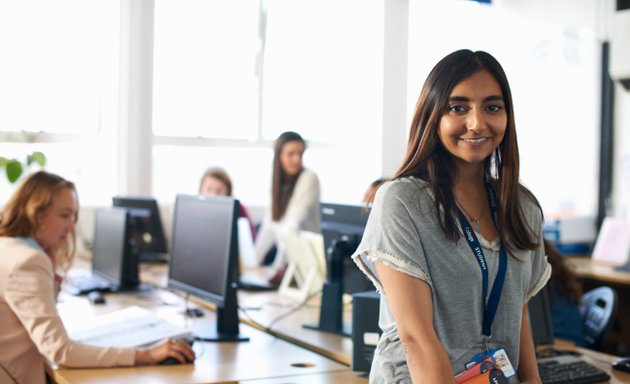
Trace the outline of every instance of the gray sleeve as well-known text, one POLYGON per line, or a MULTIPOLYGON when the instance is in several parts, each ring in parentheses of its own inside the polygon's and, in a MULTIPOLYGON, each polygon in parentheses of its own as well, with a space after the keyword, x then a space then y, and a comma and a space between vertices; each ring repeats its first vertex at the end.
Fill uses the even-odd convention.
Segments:
POLYGON ((396 270, 422 280, 432 286, 427 270, 427 265, 417 224, 419 211, 418 206, 413 204, 417 201, 413 196, 424 192, 418 185, 408 181, 403 180, 386 183, 378 190, 361 243, 352 258, 358 266, 370 279, 378 290, 383 291, 374 264, 377 261, 396 270))
POLYGON ((531 264, 531 277, 524 302, 526 302, 545 286, 551 275, 551 267, 547 260, 547 257, 544 251, 544 247, 542 233, 543 218, 541 213, 536 206, 536 209, 531 209, 526 214, 529 220, 528 221, 534 230, 537 237, 538 245, 536 249, 531 252, 532 257, 531 264))

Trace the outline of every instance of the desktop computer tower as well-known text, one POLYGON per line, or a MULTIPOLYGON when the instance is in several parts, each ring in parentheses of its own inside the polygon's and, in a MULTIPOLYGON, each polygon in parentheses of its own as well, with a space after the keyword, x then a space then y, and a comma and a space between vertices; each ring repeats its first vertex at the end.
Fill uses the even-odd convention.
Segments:
POLYGON ((102 256, 110 258, 105 263, 110 265, 103 270, 97 272, 105 272, 105 275, 113 281, 112 291, 123 291, 136 290, 140 284, 139 273, 139 250, 132 235, 133 223, 127 210, 112 207, 112 208, 102 209, 109 212, 111 222, 101 230, 107 231, 111 234, 115 233, 116 240, 108 245, 114 247, 114 249, 102 256), (112 258, 112 255, 121 251, 123 254, 112 258), (124 219, 119 219, 124 216, 124 219))
POLYGON ((380 296, 378 292, 374 291, 369 291, 365 292, 360 292, 352 295, 353 299, 352 304, 353 308, 352 313, 352 333, 353 349, 351 366, 353 371, 369 371, 370 369, 376 346, 382 332, 378 325, 379 315, 380 296))

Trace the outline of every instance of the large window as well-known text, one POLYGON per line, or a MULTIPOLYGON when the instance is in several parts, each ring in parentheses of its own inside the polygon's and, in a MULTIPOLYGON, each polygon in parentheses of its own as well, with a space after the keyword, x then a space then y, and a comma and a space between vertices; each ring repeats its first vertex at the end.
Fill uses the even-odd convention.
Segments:
MULTIPOLYGON (((118 124, 118 62, 120 2, 106 0, 22 0, 0 2, 0 45, 2 52, 0 63, 0 131, 2 146, 0 156, 24 159, 27 153, 37 150, 43 151, 48 158, 46 169, 76 182, 83 204, 103 203, 115 193, 116 167, 115 135, 118 124), (29 132, 29 143, 23 142, 21 131, 29 132)), ((0 204, 4 201, 14 187, 6 182, 4 175, 0 175, 0 204)))
POLYGON ((153 110, 153 130, 156 135, 240 139, 256 139, 258 128, 258 81, 256 61, 260 48, 259 25, 260 3, 252 0, 220 0, 216 1, 198 0, 157 0, 155 4, 153 110))
POLYGON ((434 64, 447 53, 463 48, 489 51, 501 62, 509 78, 514 99, 517 131, 521 161, 521 180, 539 199, 548 218, 567 214, 594 216, 596 212, 598 173, 599 86, 600 56, 596 30, 597 3, 585 0, 570 2, 571 13, 557 11, 563 7, 550 7, 547 1, 529 1, 526 6, 500 2, 491 6, 464 1, 444 1, 412 0, 410 12, 409 87, 409 110, 412 111, 423 81, 434 64))
POLYGON ((304 165, 319 174, 323 200, 360 202, 364 191, 372 180, 380 176, 380 140, 382 120, 383 1, 284 0, 250 1, 155 0, 153 130, 160 140, 153 150, 153 192, 162 201, 173 201, 175 192, 196 193, 199 179, 207 166, 224 166, 233 178, 236 196, 247 205, 267 205, 269 200, 272 157, 272 142, 282 131, 291 130, 301 133, 309 143, 304 165))

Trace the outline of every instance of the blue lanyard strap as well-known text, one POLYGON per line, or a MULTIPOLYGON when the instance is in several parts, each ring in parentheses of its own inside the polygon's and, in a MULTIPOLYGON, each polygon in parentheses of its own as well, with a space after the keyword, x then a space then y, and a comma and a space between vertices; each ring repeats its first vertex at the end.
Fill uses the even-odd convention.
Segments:
MULTIPOLYGON (((482 329, 482 335, 486 338, 491 337, 491 327, 497 311, 505 278, 507 269, 507 254, 502 243, 500 243, 499 262, 499 266, 497 275, 488 298, 488 266, 478 239, 465 216, 462 212, 458 209, 460 223, 466 239, 480 267, 482 275, 482 289, 484 308, 484 313, 482 329)), ((496 225, 496 200, 493 192, 487 182, 486 187, 488 194, 488 198, 494 224, 496 225)))

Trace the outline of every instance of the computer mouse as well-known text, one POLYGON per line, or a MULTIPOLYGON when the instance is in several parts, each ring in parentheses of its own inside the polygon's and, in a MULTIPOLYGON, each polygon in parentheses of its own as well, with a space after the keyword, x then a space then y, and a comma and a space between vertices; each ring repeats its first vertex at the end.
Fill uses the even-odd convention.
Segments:
POLYGON ((625 357, 620 359, 619 359, 612 363, 612 368, 622 371, 630 373, 630 357, 625 357))
MULTIPOLYGON (((182 364, 180 361, 173 357, 168 357, 160 362, 159 364, 162 365, 173 365, 182 364)), ((193 340, 183 339, 181 339, 177 341, 179 341, 184 342, 188 344, 192 347, 193 340)), ((195 363, 194 362, 194 360, 190 360, 186 358, 185 364, 195 363)))
MULTIPOLYGON (((168 357, 160 362, 159 365, 173 365, 182 364, 180 361, 173 357, 168 357)), ((194 362, 195 361, 191 360, 186 359, 186 363, 184 364, 190 364, 194 362)))
POLYGON ((105 304, 106 300, 103 294, 99 291, 93 291, 88 294, 88 298, 91 304, 105 304))
POLYGON ((204 316, 204 312, 201 309, 197 308, 187 308, 185 311, 186 315, 189 317, 202 317, 204 316))

